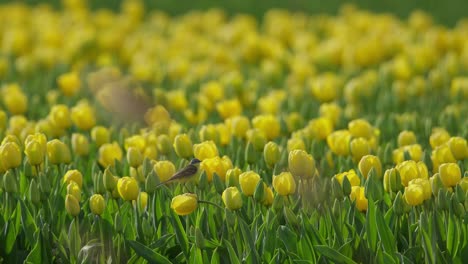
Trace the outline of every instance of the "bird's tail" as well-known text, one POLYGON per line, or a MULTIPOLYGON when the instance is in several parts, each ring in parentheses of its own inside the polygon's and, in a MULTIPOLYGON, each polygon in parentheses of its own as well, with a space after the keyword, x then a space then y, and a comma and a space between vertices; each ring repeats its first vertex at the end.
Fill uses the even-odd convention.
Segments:
POLYGON ((173 180, 171 179, 164 181, 159 183, 159 184, 156 185, 156 189, 157 188, 161 186, 171 182, 173 180))

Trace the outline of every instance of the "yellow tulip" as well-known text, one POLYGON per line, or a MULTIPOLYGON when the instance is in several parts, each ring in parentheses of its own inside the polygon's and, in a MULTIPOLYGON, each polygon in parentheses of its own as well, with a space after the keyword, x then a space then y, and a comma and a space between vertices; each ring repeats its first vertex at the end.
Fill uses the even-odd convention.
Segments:
POLYGON ((91 196, 89 201, 89 205, 92 213, 96 215, 102 215, 103 211, 104 213, 105 205, 105 201, 102 195, 98 194, 95 194, 91 196))
POLYGON ((193 149, 192 142, 188 135, 186 134, 180 134, 175 137, 173 146, 176 153, 180 158, 188 159, 193 156, 193 149))
POLYGON ((82 188, 83 178, 82 174, 80 171, 76 170, 68 170, 63 177, 63 182, 67 184, 68 184, 72 181, 74 182, 78 185, 80 189, 82 188))
POLYGON ((66 196, 65 203, 65 207, 67 211, 70 215, 74 217, 78 215, 79 214, 81 209, 80 208, 79 202, 73 195, 67 194, 66 196))
POLYGON ((214 142, 212 141, 206 141, 199 144, 195 144, 193 147, 194 156, 198 159, 202 161, 208 158, 212 158, 218 156, 218 150, 214 142))
POLYGON ((260 176, 256 173, 252 171, 248 171, 243 173, 239 176, 239 183, 241 187, 242 192, 247 196, 252 196, 254 193, 257 185, 260 180, 260 176))
POLYGON ((117 189, 122 199, 129 201, 130 200, 135 200, 138 198, 139 190, 138 184, 136 180, 134 178, 125 176, 119 179, 117 183, 117 189))
POLYGON ((171 161, 165 160, 161 161, 159 161, 154 164, 153 168, 159 178, 160 181, 162 182, 166 181, 175 174, 175 171, 176 169, 174 165, 171 161))
POLYGON ((0 147, 0 157, 2 160, 3 165, 6 170, 19 167, 20 166, 22 161, 22 157, 20 148, 16 143, 12 142, 7 142, 9 143, 2 144, 0 147))
POLYGON ((273 176, 273 187, 277 193, 283 196, 288 196, 286 195, 294 194, 296 190, 296 183, 294 178, 290 172, 282 172, 281 174, 273 176))
POLYGON ((443 184, 447 187, 452 187, 456 185, 461 179, 462 177, 460 167, 455 163, 445 163, 440 165, 439 170, 439 174, 443 184))
POLYGON ((371 169, 374 169, 375 174, 379 179, 382 178, 382 166, 380 160, 377 156, 371 155, 365 155, 367 156, 363 156, 359 162, 358 166, 362 176, 363 176, 366 180, 371 169))
POLYGON ((241 208, 243 204, 242 196, 240 192, 237 187, 229 187, 223 191, 222 195, 222 199, 224 204, 226 208, 233 211, 241 208))
POLYGON ((198 198, 196 194, 188 193, 184 193, 186 194, 179 195, 174 197, 171 202, 171 207, 175 212, 177 214, 181 216, 187 215, 193 212, 197 208, 198 204, 198 198))
POLYGON ((292 174, 297 177, 300 177, 304 179, 310 178, 314 176, 315 170, 315 161, 313 157, 309 154, 303 150, 294 150, 289 153, 288 162, 289 169, 292 174))

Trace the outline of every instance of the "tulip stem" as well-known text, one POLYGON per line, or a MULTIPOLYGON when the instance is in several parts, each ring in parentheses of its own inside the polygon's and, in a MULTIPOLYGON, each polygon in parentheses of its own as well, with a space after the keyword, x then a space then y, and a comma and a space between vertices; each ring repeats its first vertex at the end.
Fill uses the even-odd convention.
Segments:
POLYGON ((198 203, 203 203, 215 206, 222 210, 224 210, 224 208, 223 208, 217 204, 214 203, 209 201, 202 200, 198 200, 198 203))

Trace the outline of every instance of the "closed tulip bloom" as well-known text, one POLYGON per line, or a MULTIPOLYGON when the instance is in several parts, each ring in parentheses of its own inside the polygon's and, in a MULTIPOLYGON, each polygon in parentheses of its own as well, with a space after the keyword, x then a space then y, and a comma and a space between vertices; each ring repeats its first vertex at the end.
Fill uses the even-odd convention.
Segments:
POLYGON ((279 136, 280 132, 280 125, 279 121, 275 116, 271 115, 257 115, 259 116, 255 116, 252 120, 253 127, 263 132, 267 139, 267 140, 271 140, 274 139, 279 136))
POLYGON ((383 182, 384 190, 387 192, 398 192, 402 186, 401 183, 402 182, 398 180, 397 177, 401 177, 397 174, 398 172, 396 168, 390 168, 392 169, 387 169, 384 174, 384 178, 383 182))
POLYGON ((127 176, 119 179, 117 183, 117 189, 119 193, 123 200, 129 201, 130 200, 135 200, 138 198, 139 190, 138 184, 136 180, 133 178, 127 176))
POLYGON ((193 147, 192 142, 188 135, 186 134, 180 134, 175 137, 173 146, 176 153, 180 158, 188 159, 192 157, 193 155, 193 147))
POLYGON ((112 142, 114 143, 107 143, 102 145, 99 149, 98 161, 101 166, 105 167, 112 166, 115 164, 115 160, 121 161, 123 156, 122 150, 117 142, 112 142))
POLYGON ((343 184, 343 181, 345 177, 347 178, 350 183, 351 186, 360 186, 360 179, 355 170, 351 169, 349 171, 337 174, 334 176, 341 185, 343 184))
POLYGON ((52 141, 47 142, 47 154, 48 160, 50 163, 55 165, 63 163, 67 164, 71 162, 71 153, 69 148, 66 144, 61 141, 57 139, 50 140, 52 141))
POLYGON ((179 195, 174 197, 171 202, 171 207, 175 212, 177 215, 184 216, 189 214, 193 212, 197 208, 198 204, 198 198, 196 194, 188 193, 184 193, 186 194, 179 195))
POLYGON ((430 199, 432 195, 432 191, 431 186, 429 179, 426 179, 418 178, 410 181, 408 186, 415 185, 420 185, 423 191, 423 199, 426 200, 430 199))
POLYGON ((105 144, 110 142, 111 136, 109 129, 105 128, 107 127, 100 126, 96 126, 92 128, 91 133, 91 138, 95 143, 97 147, 99 147, 105 144))
MULTIPOLYGON (((232 183, 233 185, 237 185, 239 182, 239 177, 241 173, 242 175, 242 170, 237 167, 230 169, 226 172, 226 180, 225 178, 226 184, 232 183)), ((232 186, 231 184, 230 186, 232 186)))
POLYGON ((424 191, 421 185, 415 184, 405 187, 405 189, 404 196, 407 203, 412 206, 416 206, 421 204, 424 200, 424 191))
POLYGON ((416 137, 414 133, 414 132, 406 130, 405 130, 401 132, 400 133, 398 136, 398 146, 401 147, 414 144, 416 143, 416 137))
POLYGON ((154 164, 153 168, 159 178, 160 181, 162 182, 167 181, 170 177, 174 175, 176 171, 176 169, 174 165, 171 161, 165 160, 161 161, 158 161, 154 164))
POLYGON ((89 142, 88 138, 84 135, 79 133, 73 133, 71 139, 72 150, 76 155, 81 156, 87 156, 89 153, 89 142))
POLYGON ((367 211, 368 205, 368 200, 365 196, 365 188, 363 187, 357 186, 353 186, 351 190, 350 197, 350 199, 356 203, 356 207, 359 211, 364 212, 362 211, 367 211))
POLYGON ((157 147, 158 151, 162 153, 163 155, 167 155, 170 153, 171 153, 172 148, 171 143, 172 142, 170 137, 168 135, 164 134, 160 135, 159 135, 157 139, 157 147))
POLYGON ((301 149, 301 150, 305 150, 306 148, 304 141, 303 142, 302 138, 296 137, 292 137, 294 138, 289 139, 287 143, 287 149, 288 153, 294 150, 301 149))
POLYGON ((440 179, 441 179, 443 184, 447 187, 452 187, 456 185, 461 179, 461 171, 459 166, 455 163, 445 163, 440 165, 439 170, 440 179))
POLYGON ((140 192, 137 202, 139 207, 140 211, 142 211, 146 210, 148 201, 148 193, 144 192, 140 192))
POLYGON ((262 151, 267 142, 267 139, 263 131, 262 131, 258 129, 251 129, 245 134, 247 134, 247 138, 249 142, 251 142, 253 146, 256 151, 262 151))
POLYGON ((376 175, 378 178, 382 178, 382 166, 380 160, 377 156, 371 155, 367 155, 362 157, 360 161, 358 166, 361 173, 364 178, 367 179, 369 173, 373 168, 376 175))
POLYGON ((448 142, 448 143, 450 150, 455 158, 455 159, 459 160, 463 160, 467 158, 468 158, 468 149, 467 140, 461 137, 452 137, 448 142))
POLYGON ((204 159, 211 158, 218 156, 218 150, 214 142, 212 141, 206 141, 199 144, 195 144, 193 147, 195 159, 196 158, 200 160, 203 161, 204 159))
POLYGON ((362 137, 361 137, 351 140, 350 147, 351 154, 355 162, 358 162, 364 156, 369 154, 371 150, 370 149, 369 141, 362 137))
POLYGON ((204 125, 200 128, 199 133, 199 137, 201 141, 212 141, 219 145, 220 141, 220 136, 218 131, 214 125, 212 124, 207 124, 209 125, 204 125))
POLYGON ((264 196, 262 202, 263 205, 268 206, 272 205, 273 203, 274 198, 274 194, 272 188, 267 186, 264 182, 264 196))
POLYGON ((79 202, 73 195, 67 194, 65 200, 65 207, 67 211, 70 215, 74 217, 79 215, 81 209, 80 208, 79 202))
POLYGON ((134 168, 136 168, 140 166, 142 164, 143 160, 143 155, 137 148, 131 147, 127 150, 127 161, 130 166, 134 168))
POLYGON ((273 176, 273 187, 278 194, 284 196, 291 195, 289 194, 294 194, 296 189, 296 183, 294 178, 290 172, 282 172, 281 174, 273 176))
POLYGON ((222 199, 224 204, 226 208, 233 211, 241 208, 243 204, 242 195, 240 191, 239 191, 237 187, 228 187, 223 191, 222 195, 222 199))
POLYGON ((93 194, 95 195, 92 195, 89 201, 90 208, 92 213, 96 215, 102 215, 103 211, 104 213, 105 205, 105 201, 102 195, 98 194, 93 194))
POLYGON ((231 119, 231 133, 236 137, 240 138, 244 138, 247 136, 246 133, 250 128, 250 122, 248 118, 244 116, 236 116, 231 119))
POLYGON ((211 182, 214 174, 215 173, 220 177, 222 181, 225 181, 227 171, 232 168, 232 163, 228 157, 224 156, 223 158, 217 157, 207 159, 203 160, 200 166, 200 168, 204 170, 207 176, 208 181, 211 182))
POLYGON ((27 157, 28 157, 28 161, 32 166, 36 166, 41 164, 44 160, 45 156, 45 154, 40 143, 35 140, 31 140, 26 146, 24 152, 27 157))
POLYGON ((300 177, 304 179, 310 178, 314 176, 315 170, 315 161, 313 157, 309 154, 303 150, 295 150, 289 153, 288 162, 289 169, 292 174, 297 177, 300 177))
POLYGON ((432 151, 431 155, 431 159, 433 163, 433 167, 434 171, 432 172, 437 172, 440 165, 444 163, 454 163, 457 161, 453 155, 448 145, 449 144, 442 144, 432 151))
POLYGON ((330 149, 334 154, 342 156, 345 156, 349 154, 349 149, 351 138, 351 133, 347 130, 338 130, 331 133, 331 134, 327 136, 327 144, 330 149))
POLYGON ((280 152, 279 147, 275 142, 271 141, 264 146, 263 156, 266 163, 269 167, 272 167, 279 161, 280 157, 280 152))
POLYGON ((41 133, 33 133, 35 134, 28 135, 25 140, 24 143, 25 147, 29 142, 34 141, 35 141, 39 143, 41 147, 42 152, 43 152, 45 156, 47 152, 47 138, 45 134, 41 133))
POLYGON ((342 111, 342 110, 339 105, 334 102, 330 103, 324 103, 320 105, 319 110, 319 114, 320 116, 328 118, 331 122, 332 120, 333 125, 337 124, 341 115, 342 111))
POLYGON ((323 140, 327 138, 333 131, 333 123, 327 118, 323 117, 319 117, 311 120, 305 128, 310 138, 315 139, 323 140))
POLYGON ((304 119, 299 112, 293 112, 289 114, 288 114, 286 118, 285 117, 285 122, 287 126, 289 132, 291 133, 298 130, 304 126, 304 119))
POLYGON ((428 179, 429 178, 429 174, 428 169, 426 165, 423 161, 419 161, 418 163, 417 161, 417 165, 419 172, 420 178, 424 179, 428 179))
POLYGON ((406 187, 411 180, 418 178, 420 178, 420 175, 419 170, 415 161, 409 160, 410 161, 405 161, 397 165, 397 167, 396 167, 399 172, 401 180, 402 185, 406 187))
POLYGON ((468 177, 464 177, 459 181, 458 185, 459 184, 462 189, 465 193, 468 191, 468 177))
POLYGON ((68 184, 72 181, 78 184, 79 188, 82 188, 83 177, 81 172, 77 170, 70 170, 66 172, 63 178, 64 183, 68 184))
POLYGON ((71 126, 71 122, 70 113, 68 106, 61 104, 57 104, 59 105, 54 105, 51 109, 49 114, 49 118, 50 120, 54 126, 59 128, 66 129, 70 127, 71 126))
POLYGON ((436 147, 440 146, 449 141, 450 137, 450 135, 445 129, 441 128, 435 128, 432 133, 430 137, 430 144, 432 148, 433 149, 438 148, 436 147))
POLYGON ((356 119, 348 123, 348 129, 353 137, 357 138, 362 137, 368 139, 372 137, 373 133, 373 128, 368 121, 367 121, 363 119, 356 119))
POLYGON ((9 84, 4 86, 2 89, 2 96, 3 102, 8 111, 13 115, 20 115, 24 114, 27 110, 28 104, 28 98, 25 94, 21 89, 18 84, 14 83, 13 84, 9 84))
POLYGON ((256 173, 252 171, 248 171, 243 173, 239 176, 239 183, 241 187, 242 192, 247 196, 252 196, 254 193, 257 185, 260 180, 260 176, 256 173))
POLYGON ((16 143, 12 142, 8 142, 0 146, 0 158, 2 159, 3 165, 6 170, 19 167, 20 166, 22 161, 22 157, 20 148, 16 143))
POLYGON ((75 197, 77 201, 81 201, 81 189, 78 184, 74 182, 70 182, 67 186, 67 194, 71 195, 75 197))
POLYGON ((103 180, 104 186, 106 189, 106 190, 111 192, 116 188, 117 184, 118 178, 115 177, 110 170, 108 166, 104 171, 103 176, 103 180))
POLYGON ((71 118, 73 122, 79 129, 87 131, 94 127, 96 123, 96 119, 94 109, 88 102, 84 101, 80 102, 76 105, 76 106, 72 108, 71 113, 71 118))

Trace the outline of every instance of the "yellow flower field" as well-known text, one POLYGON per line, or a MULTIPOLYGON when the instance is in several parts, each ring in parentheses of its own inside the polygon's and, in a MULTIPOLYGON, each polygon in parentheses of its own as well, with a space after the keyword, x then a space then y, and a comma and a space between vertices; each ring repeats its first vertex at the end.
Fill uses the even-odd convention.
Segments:
POLYGON ((414 11, 406 18, 368 11, 344 4, 336 15, 302 13, 272 8, 260 18, 245 14, 232 14, 220 9, 193 11, 176 16, 146 8, 142 1, 124 0, 119 10, 89 8, 86 1, 63 0, 59 9, 46 4, 26 5, 15 2, 0 5, 0 263, 368 263, 464 263, 468 262, 468 20, 464 18, 451 27, 438 24, 428 12, 414 11))

